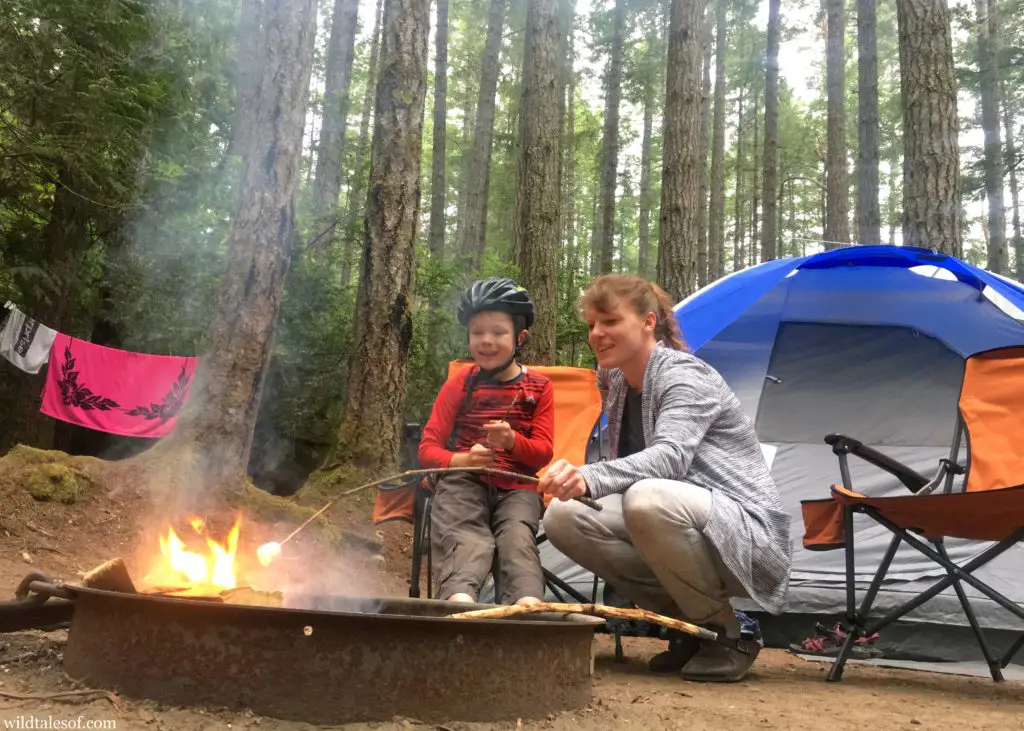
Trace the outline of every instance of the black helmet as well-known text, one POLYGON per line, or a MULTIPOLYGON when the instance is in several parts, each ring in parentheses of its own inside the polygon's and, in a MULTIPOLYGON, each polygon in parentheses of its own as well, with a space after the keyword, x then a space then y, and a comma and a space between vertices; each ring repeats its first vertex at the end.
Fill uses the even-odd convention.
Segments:
POLYGON ((471 318, 478 313, 488 311, 498 311, 511 315, 517 330, 530 328, 534 321, 534 307, 526 289, 515 284, 511 279, 492 277, 475 282, 463 294, 459 304, 457 313, 460 324, 467 327, 471 318))

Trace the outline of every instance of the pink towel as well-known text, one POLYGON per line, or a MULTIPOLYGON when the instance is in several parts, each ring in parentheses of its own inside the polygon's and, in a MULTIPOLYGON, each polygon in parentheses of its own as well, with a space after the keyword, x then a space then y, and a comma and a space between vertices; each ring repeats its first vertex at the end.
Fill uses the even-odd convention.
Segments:
POLYGON ((186 401, 197 362, 195 358, 134 353, 97 345, 58 333, 53 343, 43 394, 41 411, 54 418, 96 430, 125 436, 154 438, 164 436, 172 430, 176 416, 186 401))

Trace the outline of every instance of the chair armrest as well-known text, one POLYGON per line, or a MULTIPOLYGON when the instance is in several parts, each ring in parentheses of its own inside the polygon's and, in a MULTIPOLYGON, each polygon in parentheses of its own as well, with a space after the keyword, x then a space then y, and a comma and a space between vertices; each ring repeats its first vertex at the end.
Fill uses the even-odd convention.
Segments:
POLYGON ((893 475, 912 492, 916 493, 929 483, 929 479, 900 462, 872 448, 853 438, 840 434, 829 434, 824 439, 825 443, 829 444, 836 455, 852 454, 877 467, 893 475))

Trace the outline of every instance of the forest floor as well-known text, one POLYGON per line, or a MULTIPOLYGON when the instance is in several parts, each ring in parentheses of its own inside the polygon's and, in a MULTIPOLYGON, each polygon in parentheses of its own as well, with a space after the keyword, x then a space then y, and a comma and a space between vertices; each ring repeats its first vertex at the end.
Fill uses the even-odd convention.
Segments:
MULTIPOLYGON (((376 724, 348 725, 340 728, 402 730, 409 728, 489 731, 493 729, 603 730, 608 728, 657 729, 844 729, 948 728, 969 731, 984 729, 1024 729, 1024 684, 1011 682, 996 685, 988 679, 860 666, 848 668, 842 684, 825 683, 826 664, 805 661, 781 650, 764 650, 745 683, 724 685, 687 683, 677 677, 648 674, 645 662, 665 644, 650 639, 624 638, 626 662, 615 663, 611 638, 599 633, 595 639, 595 671, 592 703, 586 708, 533 720, 511 718, 501 724, 451 722, 438 726, 400 718, 376 724)), ((149 506, 146 496, 128 488, 112 492, 94 484, 70 500, 39 499, 40 489, 25 485, 24 473, 15 474, 0 461, 0 600, 11 597, 20 579, 32 571, 42 571, 52 579, 78 582, 83 573, 112 557, 129 554, 147 534, 149 506)), ((5 696, 52 694, 80 687, 63 673, 61 657, 67 630, 27 631, 0 635, 0 719, 6 728, 87 728, 86 721, 107 721, 106 728, 199 731, 218 729, 258 729, 262 731, 290 731, 320 727, 215 708, 171 707, 150 702, 99 696, 24 700, 5 696)), ((359 593, 381 596, 407 596, 411 530, 406 524, 370 525, 368 500, 358 500, 331 510, 331 523, 345 531, 361 535, 361 543, 378 545, 375 551, 358 551, 348 542, 341 547, 345 569, 360 577, 359 593)), ((243 524, 243 549, 282 526, 243 524)))

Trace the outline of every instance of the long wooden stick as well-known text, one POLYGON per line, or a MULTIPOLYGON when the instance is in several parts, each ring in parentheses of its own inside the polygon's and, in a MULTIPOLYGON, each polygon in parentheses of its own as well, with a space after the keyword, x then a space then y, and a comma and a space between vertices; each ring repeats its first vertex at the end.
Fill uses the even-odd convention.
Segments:
MULTIPOLYGON (((341 499, 370 488, 382 485, 388 482, 405 479, 410 477, 449 473, 464 472, 511 477, 518 480, 535 484, 539 483, 539 478, 510 471, 483 467, 460 467, 458 468, 440 468, 408 470, 399 474, 393 475, 346 490, 327 503, 294 530, 284 539, 279 543, 282 545, 292 538, 336 502, 341 499)), ((580 496, 572 499, 600 512, 604 508, 597 502, 590 498, 580 496)), ((328 469, 333 469, 341 465, 337 463, 329 465, 328 469)))
POLYGON ((598 604, 560 603, 540 602, 527 605, 513 605, 456 613, 447 616, 458 619, 500 619, 528 613, 548 612, 590 614, 607 617, 651 622, 695 636, 703 640, 716 641, 718 637, 717 633, 699 626, 642 609, 621 608, 598 604))

